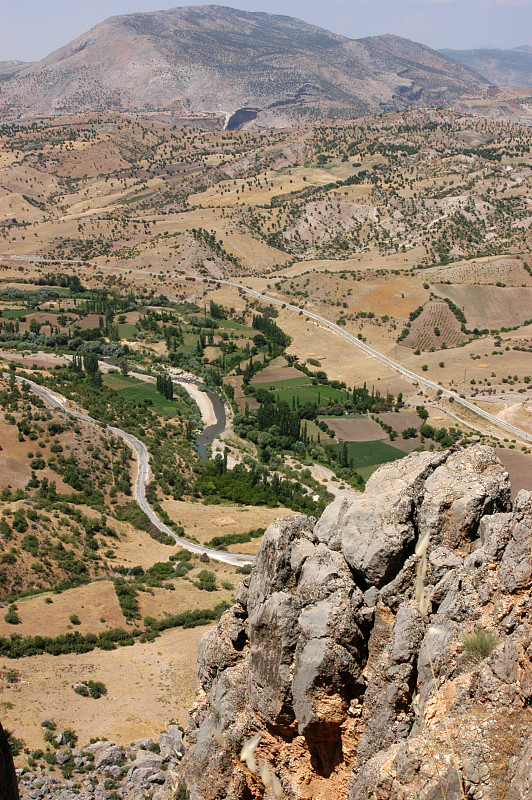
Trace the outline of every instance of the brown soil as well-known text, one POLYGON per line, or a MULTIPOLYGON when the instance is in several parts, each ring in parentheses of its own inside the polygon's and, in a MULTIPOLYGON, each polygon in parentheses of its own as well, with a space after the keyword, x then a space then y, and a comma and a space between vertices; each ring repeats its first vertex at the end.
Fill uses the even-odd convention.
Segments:
POLYGON ((357 418, 341 418, 335 419, 327 418, 326 421, 328 427, 333 430, 337 439, 341 439, 345 441, 371 441, 387 438, 387 434, 376 422, 366 417, 359 417, 357 418))
POLYGON ((458 307, 463 308, 467 321, 467 328, 472 329, 477 328, 482 329, 486 328, 490 330, 521 325, 532 316, 532 287, 507 287, 468 285, 450 285, 436 284, 434 288, 438 294, 450 298, 458 307))
POLYGON ((512 488, 512 497, 515 497, 519 490, 524 489, 532 492, 532 455, 521 452, 517 450, 503 449, 497 449, 496 453, 509 474, 512 488))
POLYGON ((272 383, 278 381, 304 377, 304 373, 290 366, 285 367, 278 367, 268 368, 257 373, 251 380, 251 384, 262 383, 272 383))
POLYGON ((91 737, 106 737, 123 745, 146 735, 155 738, 173 720, 186 724, 187 712, 194 699, 195 683, 195 667, 198 642, 206 627, 185 630, 177 629, 166 631, 152 643, 140 644, 111 651, 96 650, 87 654, 59 656, 43 655, 14 660, 0 658, 0 669, 18 669, 21 679, 14 685, 0 679, 0 706, 2 710, 2 722, 31 749, 44 748, 43 733, 40 723, 47 718, 55 721, 58 729, 73 728, 79 736, 80 744, 88 744, 91 737), (73 684, 83 679, 102 680, 109 693, 98 700, 81 697, 72 690, 73 684))
POLYGON ((396 413, 394 412, 385 412, 378 415, 379 418, 385 423, 389 425, 398 433, 409 427, 414 427, 419 428, 422 422, 422 420, 416 412, 408 410, 402 410, 396 413))

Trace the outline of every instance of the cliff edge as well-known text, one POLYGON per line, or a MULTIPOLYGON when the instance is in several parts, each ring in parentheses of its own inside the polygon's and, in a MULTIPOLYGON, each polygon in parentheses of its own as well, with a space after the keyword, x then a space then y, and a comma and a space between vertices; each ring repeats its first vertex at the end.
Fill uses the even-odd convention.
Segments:
POLYGON ((414 454, 379 469, 369 480, 364 494, 338 497, 317 521, 302 515, 280 519, 265 532, 251 576, 237 590, 234 605, 201 640, 197 666, 198 700, 191 712, 181 773, 193 800, 246 800, 263 797, 401 800, 452 798, 532 800, 532 637, 530 588, 532 584, 532 493, 521 490, 512 508, 508 476, 492 449, 480 446, 443 452, 414 454), (238 758, 246 741, 251 755, 246 764, 238 758))

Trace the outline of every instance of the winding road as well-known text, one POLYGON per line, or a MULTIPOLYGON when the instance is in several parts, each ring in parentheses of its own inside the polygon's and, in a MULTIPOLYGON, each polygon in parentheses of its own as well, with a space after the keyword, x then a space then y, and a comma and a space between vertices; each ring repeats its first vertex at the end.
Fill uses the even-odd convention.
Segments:
MULTIPOLYGON (((200 555, 205 554, 212 559, 235 566, 253 563, 253 557, 249 555, 219 551, 196 544, 176 535, 174 531, 162 522, 154 510, 147 501, 145 492, 149 479, 149 453, 145 445, 136 437, 116 427, 105 425, 108 431, 124 440, 134 452, 137 460, 137 472, 134 491, 135 500, 157 529, 174 539, 177 544, 190 552, 200 555)), ((17 382, 28 384, 35 393, 52 408, 60 410, 77 419, 102 426, 97 420, 87 415, 69 409, 66 404, 67 400, 59 394, 50 392, 29 379, 21 376, 16 376, 17 382)), ((9 373, 3 373, 5 377, 9 377, 9 373)))
MULTIPOLYGON (((293 311, 317 322, 345 339, 371 357, 380 361, 395 371, 417 384, 436 391, 496 426, 528 443, 532 443, 532 435, 518 427, 504 421, 486 411, 452 391, 404 367, 360 340, 339 326, 323 317, 300 307, 259 292, 243 284, 220 279, 188 276, 198 282, 232 287, 242 291, 251 296, 293 311)), ((61 260, 60 263, 86 265, 105 270, 156 276, 160 277, 161 273, 136 269, 130 269, 77 260, 61 260)), ((0 258, 37 263, 57 263, 57 260, 13 255, 4 256, 0 253, 0 258)))

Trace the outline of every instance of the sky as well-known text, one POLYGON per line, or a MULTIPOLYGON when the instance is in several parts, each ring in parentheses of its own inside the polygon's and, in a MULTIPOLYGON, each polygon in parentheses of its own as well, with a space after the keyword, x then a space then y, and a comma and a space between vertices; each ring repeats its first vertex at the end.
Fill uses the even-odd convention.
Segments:
MULTIPOLYGON (((246 10, 288 15, 352 38, 390 33, 408 38, 434 48, 467 49, 489 47, 507 48, 532 44, 532 0, 218 0, 218 4, 246 10)), ((186 0, 182 3, 162 0, 69 0, 0 0, 0 60, 36 61, 69 42, 109 16, 137 12, 147 12, 183 5, 206 5, 216 0, 186 0)))

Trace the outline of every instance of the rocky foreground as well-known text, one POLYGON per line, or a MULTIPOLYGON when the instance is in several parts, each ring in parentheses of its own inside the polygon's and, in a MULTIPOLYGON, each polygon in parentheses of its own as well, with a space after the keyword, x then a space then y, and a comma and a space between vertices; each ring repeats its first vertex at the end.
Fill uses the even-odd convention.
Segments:
POLYGON ((380 468, 369 481, 363 495, 336 498, 318 522, 302 515, 278 520, 265 532, 252 575, 237 591, 235 604, 201 641, 198 664, 198 700, 193 710, 180 772, 193 800, 247 800, 264 797, 396 800, 451 798, 526 800, 532 799, 532 638, 530 589, 532 582, 532 493, 521 490, 512 508, 508 476, 491 448, 476 446, 465 450, 416 454, 380 468), (245 764, 239 760, 240 749, 260 732, 260 744, 245 764))
POLYGON ((262 540, 252 575, 237 590, 235 604, 201 640, 198 662, 198 694, 183 747, 176 726, 159 738, 159 751, 145 740, 125 749, 104 741, 74 752, 60 746, 57 756, 76 760, 71 782, 29 772, 19 776, 23 797, 63 800, 145 799, 246 800, 277 797, 352 800, 430 800, 466 798, 477 800, 532 800, 532 637, 530 588, 532 584, 532 493, 521 490, 512 507, 508 476, 491 448, 477 446, 443 452, 414 454, 379 469, 368 482, 364 495, 347 494, 330 505, 319 521, 300 515, 279 520, 268 528, 262 540), (243 745, 247 751, 246 762, 239 760, 243 745))

